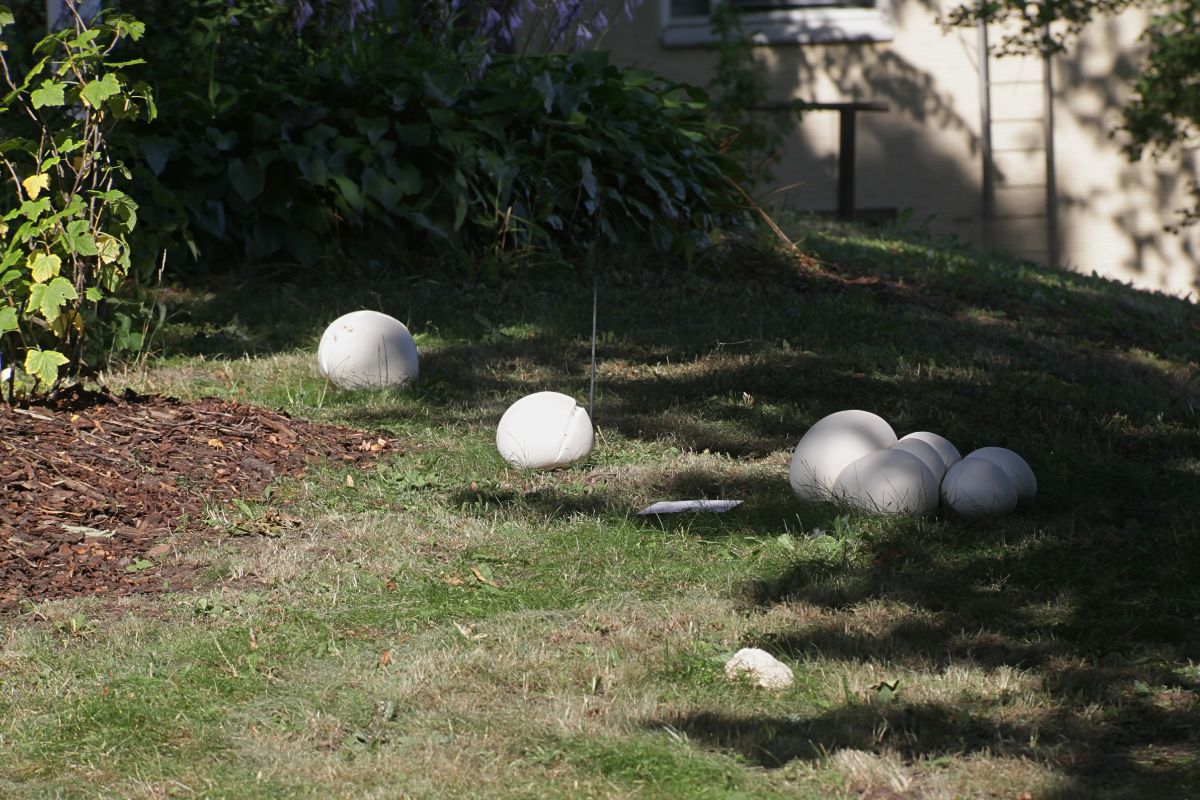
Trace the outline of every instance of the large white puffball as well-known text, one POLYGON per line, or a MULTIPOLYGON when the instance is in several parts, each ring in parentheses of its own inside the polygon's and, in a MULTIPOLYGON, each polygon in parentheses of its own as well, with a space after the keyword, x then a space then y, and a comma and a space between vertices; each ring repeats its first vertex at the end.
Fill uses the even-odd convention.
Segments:
POLYGON ((933 512, 937 508, 939 497, 939 480, 921 459, 909 452, 892 448, 873 452, 849 464, 838 477, 833 488, 834 496, 860 509, 876 512, 921 514, 933 512))
POLYGON ((980 458, 988 460, 1004 471, 1016 488, 1018 499, 1018 505, 1024 506, 1033 502, 1037 492, 1037 482, 1033 471, 1022 457, 1013 451, 1002 447, 984 447, 967 454, 966 459, 980 458))
POLYGON ((415 381, 418 376, 418 353, 413 338, 405 325, 391 316, 373 310, 360 310, 341 316, 328 326, 321 337, 317 353, 318 367, 321 374, 343 389, 357 389, 403 385, 415 381))
POLYGON ((910 439, 902 438, 889 449, 906 452, 918 457, 929 469, 939 483, 944 475, 947 467, 941 455, 930 445, 918 439, 910 439))
POLYGON ((895 433, 887 422, 875 414, 860 410, 845 410, 826 416, 813 425, 797 444, 790 462, 789 477, 791 488, 802 501, 829 500, 838 477, 849 464, 875 451, 886 449, 897 441, 895 433))
POLYGON ((946 438, 938 434, 926 431, 919 431, 908 434, 900 439, 901 442, 914 440, 922 442, 933 448, 940 456, 944 464, 945 470, 963 458, 957 448, 946 438))
POLYGON ((496 436, 496 445, 502 457, 514 467, 541 469, 562 467, 589 454, 594 444, 593 427, 586 410, 570 396, 554 392, 539 392, 524 397, 512 404, 504 413, 498 425, 496 436))
POLYGON ((947 471, 941 486, 941 495, 943 502, 959 515, 970 517, 998 516, 1010 513, 1017 505, 1018 498, 1017 489, 1004 471, 997 465, 985 458, 966 458, 951 466, 947 471))

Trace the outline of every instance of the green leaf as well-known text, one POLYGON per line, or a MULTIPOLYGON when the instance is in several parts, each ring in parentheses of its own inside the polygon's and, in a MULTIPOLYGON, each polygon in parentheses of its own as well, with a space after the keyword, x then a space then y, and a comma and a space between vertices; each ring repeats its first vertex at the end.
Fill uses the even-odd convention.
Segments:
POLYGON ((388 211, 393 210, 401 199, 402 193, 393 181, 371 168, 367 168, 363 174, 363 189, 368 196, 376 200, 388 211))
POLYGON ((389 121, 387 117, 360 117, 355 118, 355 127, 362 133, 366 135, 371 145, 376 145, 387 131, 389 126, 389 121))
POLYGON ((131 66, 147 64, 146 59, 136 58, 128 61, 112 62, 105 62, 104 66, 110 69, 120 69, 131 66))
POLYGON ((13 23, 14 19, 12 12, 6 9, 0 9, 0 28, 13 23))
POLYGON ((403 194, 408 195, 415 194, 421 190, 422 186, 422 179, 421 174, 417 168, 411 164, 406 164, 402 167, 398 168, 393 176, 397 187, 403 194))
POLYGON ((543 72, 533 80, 533 85, 539 92, 542 96, 544 109, 547 113, 551 112, 556 94, 556 88, 553 79, 548 72, 543 72))
POLYGON ((265 186, 265 175, 262 169, 253 161, 244 161, 240 159, 234 159, 229 162, 228 169, 228 176, 232 187, 241 199, 247 202, 251 202, 261 194, 265 186))
POLYGON ((43 198, 39 200, 25 202, 13 213, 35 222, 51 209, 51 204, 49 198, 43 198))
POLYGON ((325 159, 316 155, 314 155, 308 158, 298 161, 298 165, 304 178, 316 186, 323 186, 327 181, 329 177, 328 167, 325 159))
POLYGON ((596 178, 593 172, 592 163, 590 159, 584 155, 578 158, 578 164, 581 171, 581 183, 590 198, 594 200, 598 192, 598 187, 596 178))
POLYGON ((90 232, 86 230, 74 235, 68 234, 65 238, 67 242, 67 247, 74 253, 87 257, 95 256, 99 255, 99 250, 90 232))
POLYGON ((103 293, 96 287, 88 287, 85 291, 85 296, 88 301, 95 302, 99 302, 103 297, 103 293))
POLYGON ((59 367, 69 362, 67 357, 60 352, 35 349, 29 349, 26 354, 24 369, 27 374, 35 376, 46 384, 53 384, 57 380, 59 367))
POLYGON ((98 108, 108 98, 119 93, 121 89, 120 83, 114 73, 107 73, 101 78, 88 82, 81 91, 81 95, 86 102, 94 108, 98 108))
POLYGON ((65 84, 51 79, 46 79, 42 83, 40 88, 32 92, 30 96, 31 103, 35 109, 46 107, 57 107, 65 105, 65 84))
POLYGON ((110 264, 118 260, 121 255, 121 244, 119 239, 107 234, 101 233, 95 243, 97 248, 97 253, 103 264, 110 264))
POLYGON ((430 140, 431 130, 431 126, 427 124, 413 124, 409 125, 397 124, 395 128, 396 135, 401 143, 413 147, 426 147, 430 140))
POLYGON ((26 311, 39 311, 46 320, 52 322, 59 316, 62 308, 68 301, 77 299, 78 295, 73 285, 62 276, 54 277, 49 283, 38 283, 30 286, 30 295, 26 311))
POLYGON ((167 164, 175 148, 175 140, 170 138, 155 136, 138 136, 137 141, 147 165, 155 175, 160 175, 167 164))
POLYGON ((15 308, 9 306, 0 309, 0 334, 10 331, 18 329, 17 313, 15 308))
POLYGON ((58 275, 61 269, 61 258, 57 255, 42 253, 37 253, 29 260, 29 266, 33 280, 37 283, 45 283, 53 277, 58 275))
POLYGON ((332 175, 332 177, 348 206, 353 210, 360 213, 365 208, 365 202, 357 185, 350 179, 346 175, 332 175))

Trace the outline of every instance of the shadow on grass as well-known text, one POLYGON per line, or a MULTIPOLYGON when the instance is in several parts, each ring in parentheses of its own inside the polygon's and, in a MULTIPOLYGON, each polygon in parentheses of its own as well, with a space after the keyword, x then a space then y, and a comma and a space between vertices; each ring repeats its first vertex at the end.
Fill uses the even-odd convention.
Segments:
POLYGON ((450 495, 452 505, 486 514, 505 509, 547 518, 566 518, 581 515, 592 517, 612 516, 633 521, 649 530, 679 532, 700 538, 807 530, 828 518, 829 509, 821 506, 797 506, 785 482, 761 477, 732 476, 714 471, 690 467, 670 474, 648 474, 633 495, 626 486, 607 485, 604 476, 615 477, 618 470, 599 469, 585 475, 580 483, 565 477, 563 483, 546 483, 544 478, 536 485, 525 487, 461 487, 450 495), (655 515, 637 515, 638 511, 656 501, 683 499, 741 499, 744 504, 723 513, 682 513, 655 515))
MULTIPOLYGON (((1187 797, 1200 779, 1200 769, 1186 757, 1194 754, 1195 734, 1200 712, 1167 708, 1147 699, 1133 699, 1102 723, 1088 724, 1074 711, 1050 710, 1027 722, 1001 722, 964 704, 880 703, 866 701, 841 707, 813 716, 743 716, 700 711, 649 721, 646 726, 655 730, 665 725, 699 743, 736 753, 753 764, 772 770, 795 760, 818 761, 841 749, 892 753, 908 761, 979 756, 1034 760, 1079 779, 1077 783, 1035 796, 1052 800, 1080 800, 1099 796, 1148 797, 1163 791, 1167 797, 1187 797)), ((913 797, 921 797, 919 776, 913 797)))

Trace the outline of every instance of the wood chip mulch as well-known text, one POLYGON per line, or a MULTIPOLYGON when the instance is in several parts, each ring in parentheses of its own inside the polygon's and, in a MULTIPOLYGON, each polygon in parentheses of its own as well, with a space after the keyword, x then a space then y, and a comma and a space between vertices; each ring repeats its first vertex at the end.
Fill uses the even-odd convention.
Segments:
POLYGON ((161 562, 171 547, 162 543, 173 531, 212 533, 204 513, 214 504, 239 499, 252 502, 275 477, 300 475, 308 465, 323 459, 360 463, 396 449, 394 441, 358 431, 292 419, 283 413, 211 398, 191 403, 128 392, 121 396, 76 390, 47 404, 28 407, 0 406, 0 612, 15 610, 23 600, 37 601, 84 595, 112 596, 161 591, 167 578, 173 591, 188 577, 161 562))

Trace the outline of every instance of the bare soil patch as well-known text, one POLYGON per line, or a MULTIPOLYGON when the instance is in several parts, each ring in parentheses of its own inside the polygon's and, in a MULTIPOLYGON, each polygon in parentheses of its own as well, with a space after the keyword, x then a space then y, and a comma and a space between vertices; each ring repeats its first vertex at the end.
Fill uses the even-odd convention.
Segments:
POLYGON ((212 398, 187 403, 163 397, 72 390, 52 401, 29 407, 0 406, 0 612, 13 609, 21 602, 89 595, 111 596, 161 591, 166 579, 173 590, 187 585, 189 575, 159 561, 169 550, 162 542, 171 532, 218 535, 205 521, 207 506, 236 499, 255 500, 275 477, 301 475, 307 466, 324 459, 358 463, 396 449, 394 441, 361 431, 293 419, 284 413, 212 398))

